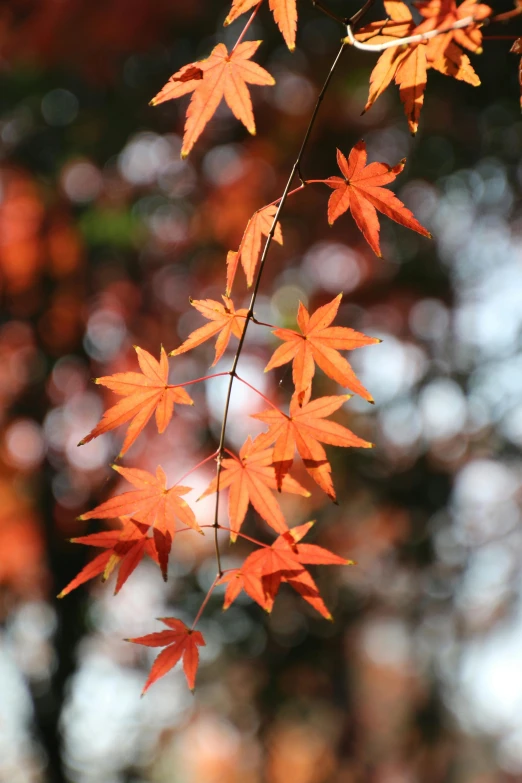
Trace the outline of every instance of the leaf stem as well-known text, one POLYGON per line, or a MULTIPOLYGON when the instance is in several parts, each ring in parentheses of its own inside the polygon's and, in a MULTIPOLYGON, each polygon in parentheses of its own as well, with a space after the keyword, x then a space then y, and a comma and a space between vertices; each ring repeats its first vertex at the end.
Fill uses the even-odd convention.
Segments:
POLYGON ((233 531, 231 528, 220 525, 219 528, 226 531, 233 533, 237 536, 246 540, 261 547, 270 548, 270 545, 262 542, 254 538, 242 533, 238 531, 233 531))
POLYGON ((253 11, 246 24, 229 55, 230 57, 239 45, 242 41, 245 35, 255 18, 263 1, 264 0, 260 0, 259 2, 253 11))
POLYGON ((194 621, 191 627, 192 632, 193 631, 199 620, 218 582, 222 575, 222 573, 216 575, 201 605, 194 621))
POLYGON ((268 398, 259 390, 245 380, 243 378, 236 374, 236 379, 252 390, 274 409, 279 411, 279 408, 268 398))
MULTIPOLYGON (((299 192, 305 188, 309 181, 302 181, 300 185, 296 188, 292 190, 287 193, 287 198, 299 192)), ((264 209, 269 206, 276 206, 281 200, 281 196, 269 204, 262 208, 264 209)))
POLYGON ((266 327, 272 329, 277 329, 278 327, 272 324, 260 321, 254 316, 253 316, 251 320, 255 325, 258 325, 266 327))
POLYGON ((218 453, 217 449, 216 451, 211 454, 205 458, 183 475, 173 486, 177 486, 184 480, 192 473, 196 470, 201 467, 208 462, 216 457, 218 453))
POLYGON ((215 378, 229 375, 229 371, 224 371, 226 372, 222 372, 205 376, 192 380, 182 383, 169 385, 172 388, 183 387, 215 378))

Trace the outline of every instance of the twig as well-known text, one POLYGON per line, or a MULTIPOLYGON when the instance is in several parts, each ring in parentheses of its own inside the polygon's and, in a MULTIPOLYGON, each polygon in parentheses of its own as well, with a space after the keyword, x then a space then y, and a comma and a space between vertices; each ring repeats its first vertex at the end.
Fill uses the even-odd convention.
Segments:
POLYGON ((347 36, 344 42, 353 46, 353 47, 362 51, 381 52, 391 48, 403 46, 409 44, 417 43, 434 38, 447 32, 467 27, 475 23, 476 19, 471 15, 459 20, 447 27, 436 29, 431 31, 397 39, 380 44, 368 44, 357 41, 353 33, 351 24, 346 24, 347 36))
POLYGON ((312 4, 316 9, 320 11, 327 16, 337 22, 344 25, 346 21, 332 12, 327 8, 318 0, 312 0, 312 4))
POLYGON ((344 21, 351 27, 356 27, 367 13, 373 6, 375 4, 375 0, 367 0, 363 7, 350 18, 344 21))

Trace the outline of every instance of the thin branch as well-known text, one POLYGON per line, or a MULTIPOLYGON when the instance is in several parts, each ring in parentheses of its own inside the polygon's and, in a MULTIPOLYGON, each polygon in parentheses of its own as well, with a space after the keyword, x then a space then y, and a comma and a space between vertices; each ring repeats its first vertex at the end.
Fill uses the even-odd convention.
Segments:
POLYGON ((471 15, 459 20, 449 26, 414 35, 375 45, 358 42, 354 35, 350 24, 346 25, 347 37, 344 42, 353 46, 361 51, 382 52, 391 48, 417 43, 434 38, 449 31, 465 28, 475 23, 475 18, 471 15))
POLYGON ((345 20, 338 16, 332 12, 327 8, 318 0, 312 0, 312 5, 317 9, 330 18, 339 23, 343 25, 345 24, 345 20))
POLYGON ((351 27, 356 27, 367 13, 371 9, 375 3, 375 0, 366 0, 364 6, 349 19, 344 21, 351 27))
POLYGON ((240 357, 245 340, 249 321, 253 319, 256 300, 267 256, 273 240, 278 220, 287 198, 296 173, 303 185, 304 183, 300 168, 301 161, 309 141, 310 137, 321 103, 345 48, 345 43, 343 42, 336 56, 320 92, 296 160, 292 168, 282 195, 263 249, 244 327, 236 352, 230 372, 230 378, 226 398, 218 449, 216 481, 216 498, 214 518, 214 537, 218 574, 222 575, 221 561, 218 536, 219 524, 220 480, 222 469, 222 462, 233 384, 240 357))

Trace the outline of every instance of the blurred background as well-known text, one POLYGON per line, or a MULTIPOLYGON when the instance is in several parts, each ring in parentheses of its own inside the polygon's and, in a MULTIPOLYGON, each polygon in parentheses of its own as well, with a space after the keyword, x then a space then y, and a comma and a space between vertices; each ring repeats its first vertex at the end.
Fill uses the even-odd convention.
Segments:
MULTIPOLYGON (((340 29, 301 0, 297 52, 288 53, 266 7, 259 14, 248 36, 265 40, 257 58, 278 79, 275 88, 253 88, 258 135, 250 138, 223 105, 186 163, 179 156, 187 98, 152 109, 147 103, 177 68, 206 55, 217 41, 233 44, 246 18, 223 30, 228 3, 214 0, 95 0, 5 0, 0 10, 0 538, 0 782, 5 783, 414 783, 487 783, 522 780, 522 459, 522 166, 522 131, 516 58, 509 40, 486 40, 484 55, 472 59, 483 85, 475 89, 431 71, 418 137, 412 139, 394 86, 361 118, 375 56, 347 50, 319 116, 303 169, 308 179, 336 175, 335 147, 347 152, 360 137, 366 139, 371 160, 408 161, 396 193, 434 234, 433 243, 382 218, 383 261, 374 257, 348 214, 329 229, 326 218, 327 189, 317 184, 292 198, 283 214, 284 247, 272 247, 257 306, 257 318, 292 328, 299 299, 313 309, 345 291, 338 322, 384 339, 382 344, 352 353, 354 367, 377 401, 373 407, 354 397, 336 418, 378 445, 372 452, 329 448, 340 504, 334 507, 314 488, 311 501, 284 495, 282 504, 291 525, 318 518, 311 540, 357 561, 357 567, 318 569, 317 580, 336 621, 325 622, 294 592, 282 589, 270 618, 244 595, 225 613, 217 590, 200 623, 206 641, 194 697, 178 667, 139 699, 155 651, 127 644, 121 639, 159 630, 158 615, 192 620, 216 572, 211 541, 189 533, 176 539, 167 586, 153 562, 143 562, 116 598, 110 584, 92 583, 58 602, 54 597, 97 551, 68 543, 66 539, 100 529, 75 518, 116 491, 127 488, 108 467, 121 447, 123 429, 76 448, 114 398, 89 379, 136 367, 134 342, 158 356, 160 343, 172 351, 201 321, 188 296, 219 298, 224 288, 226 251, 237 247, 249 215, 281 194, 319 89, 339 45, 340 29)), ((123 463, 151 470, 162 463, 172 483, 217 446, 225 388, 221 378, 192 388, 195 407, 180 406, 163 437, 150 424, 123 463)), ((239 372, 264 393, 284 404, 291 388, 289 371, 261 372, 277 342, 260 327, 252 327, 239 372)), ((259 399, 242 388, 235 392, 228 445, 235 450, 261 427, 247 415, 260 409, 259 399)), ((176 382, 206 374, 214 353, 210 344, 170 362, 176 382)), ((191 505, 212 478, 212 463, 189 477, 191 505)), ((231 548, 222 540, 226 567, 234 567, 251 549, 245 541, 231 548)), ((270 532, 251 514, 246 531, 270 541, 270 532)), ((318 372, 314 395, 341 391, 318 372)), ((207 522, 213 509, 211 498, 195 506, 200 523, 207 522)), ((330 2, 343 16, 359 9, 355 0, 330 2)), ((243 278, 233 288, 236 307, 248 301, 243 278)), ((490 32, 521 34, 520 24, 490 32)), ((293 474, 311 488, 299 465, 293 474)), ((229 354, 216 370, 229 369, 229 354)))

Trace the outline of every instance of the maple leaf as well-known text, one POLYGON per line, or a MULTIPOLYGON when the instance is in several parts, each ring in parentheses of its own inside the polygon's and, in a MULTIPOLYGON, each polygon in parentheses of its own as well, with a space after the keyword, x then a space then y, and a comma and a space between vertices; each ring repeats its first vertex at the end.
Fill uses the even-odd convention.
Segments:
MULTIPOLYGON (((220 490, 230 487, 228 506, 231 532, 230 538, 234 542, 245 518, 250 502, 263 519, 275 530, 280 533, 288 529, 279 505, 270 491, 277 488, 276 476, 272 463, 273 449, 265 447, 258 436, 253 442, 249 436, 241 448, 238 458, 223 459, 219 485, 220 490)), ((282 491, 309 497, 310 493, 294 479, 286 474, 281 483, 282 491)), ((216 492, 218 479, 215 477, 200 499, 216 492)))
POLYGON ((175 523, 177 518, 187 526, 202 534, 202 530, 197 523, 193 511, 181 496, 187 494, 192 488, 175 485, 168 490, 166 486, 166 475, 159 465, 155 476, 147 471, 133 468, 124 468, 113 464, 113 468, 137 489, 120 494, 99 505, 91 511, 79 516, 80 520, 130 517, 148 528, 153 528, 153 536, 163 576, 166 581, 167 576, 168 558, 175 533, 175 523))
POLYGON ((297 321, 301 333, 288 329, 277 329, 273 331, 274 335, 284 341, 283 345, 277 348, 266 367, 265 372, 292 361, 293 379, 297 395, 303 395, 311 386, 316 364, 331 378, 341 385, 348 388, 368 401, 373 403, 373 398, 358 379, 347 360, 339 354, 338 350, 351 350, 360 347, 381 342, 378 338, 371 338, 350 328, 329 326, 337 314, 342 295, 340 294, 329 303, 319 308, 310 316, 304 305, 300 301, 297 317, 297 321))
POLYGON ((217 334, 219 335, 216 345, 215 357, 212 366, 216 364, 222 356, 227 347, 232 334, 240 339, 244 329, 246 317, 248 313, 248 309, 240 309, 236 311, 232 300, 223 295, 224 304, 211 299, 201 300, 190 300, 191 304, 210 322, 191 333, 181 346, 170 353, 171 356, 176 356, 186 352, 200 345, 217 334))
POLYGON ((224 574, 219 583, 227 584, 225 594, 224 609, 228 608, 243 589, 256 602, 269 613, 272 609, 280 584, 284 582, 289 584, 326 619, 333 619, 321 598, 318 587, 304 565, 350 565, 354 562, 344 559, 317 545, 299 543, 314 523, 308 522, 285 532, 274 541, 271 547, 264 547, 255 551, 248 556, 240 569, 234 569, 224 574))
POLYGON ((413 3, 425 20, 416 28, 415 33, 425 33, 436 29, 441 30, 447 29, 460 20, 470 16, 476 21, 464 28, 449 30, 431 39, 428 44, 428 58, 431 63, 443 57, 448 46, 452 41, 464 48, 479 55, 482 51, 482 33, 480 27, 480 21, 485 19, 492 15, 492 9, 487 5, 478 3, 474 0, 465 0, 457 7, 455 0, 419 0, 413 3))
MULTIPOLYGON (((432 68, 446 75, 466 82, 477 87, 480 81, 469 59, 455 43, 478 53, 482 37, 480 30, 475 23, 468 27, 443 33, 427 41, 389 48, 383 52, 370 76, 370 92, 364 111, 368 110, 394 79, 398 86, 411 132, 416 134, 427 80, 427 70, 432 68)), ((359 30, 355 37, 360 41, 370 41, 375 45, 400 39, 412 35, 449 27, 458 20, 473 15, 478 21, 492 14, 488 6, 475 4, 475 0, 466 0, 457 9, 454 0, 431 0, 415 3, 426 20, 416 28, 410 9, 400 0, 388 0, 384 3, 389 19, 384 21, 374 22, 359 30)))
MULTIPOLYGON (((257 211, 249 220, 241 241, 238 251, 229 251, 227 258, 227 278, 226 291, 228 296, 231 291, 237 269, 240 261, 244 270, 248 288, 253 284, 254 274, 261 252, 262 237, 269 235, 277 209, 276 205, 269 205, 257 211)), ((279 221, 276 225, 273 237, 275 241, 282 245, 283 241, 281 226, 279 221)))
POLYGON ((162 434, 170 422, 175 403, 193 405, 193 401, 183 387, 168 384, 169 365, 166 353, 162 346, 159 363, 150 353, 134 345, 142 374, 133 372, 119 373, 94 379, 95 383, 103 385, 125 398, 107 410, 99 423, 78 445, 83 445, 99 435, 106 433, 132 419, 128 429, 118 458, 122 457, 132 445, 151 417, 155 413, 158 432, 162 434))
POLYGON ((331 478, 331 467, 321 442, 336 446, 371 448, 372 444, 360 438, 340 424, 324 419, 340 408, 351 395, 331 396, 319 398, 309 402, 305 397, 302 406, 298 397, 295 393, 290 403, 289 416, 274 408, 255 414, 251 414, 253 418, 260 420, 269 425, 269 430, 258 437, 260 444, 268 445, 275 442, 273 457, 278 490, 282 487, 282 481, 292 466, 296 447, 306 469, 313 479, 334 502, 336 497, 331 478))
MULTIPOLYGON (((377 99, 387 88, 394 79, 399 88, 400 98, 403 103, 411 133, 416 134, 423 101, 427 78, 426 42, 390 48, 383 52, 370 76, 370 90, 368 100, 363 113, 369 109, 377 99)), ((390 20, 374 22, 358 31, 356 38, 361 41, 369 40, 375 45, 403 38, 412 34, 415 26, 411 12, 405 4, 396 0, 388 0, 384 4, 390 20)))
MULTIPOLYGON (((269 0, 269 6, 274 15, 274 19, 280 30, 290 51, 295 50, 295 44, 297 24, 297 11, 296 0, 269 0)), ((224 22, 225 26, 231 23, 242 14, 249 10, 260 2, 260 0, 233 0, 231 11, 224 22)))
POLYGON ((170 629, 136 638, 125 639, 126 641, 151 647, 166 647, 156 658, 142 692, 142 696, 153 683, 170 671, 182 657, 184 672, 190 689, 194 690, 199 660, 198 646, 206 646, 201 632, 190 629, 179 619, 166 617, 158 619, 170 629))
POLYGON ((405 159, 393 168, 382 162, 374 162, 367 165, 367 155, 365 142, 361 141, 354 146, 347 160, 341 152, 337 149, 337 161, 343 177, 331 177, 323 181, 334 190, 328 202, 328 218, 330 225, 341 215, 349 209, 359 229, 370 246, 378 257, 382 257, 379 241, 380 226, 377 210, 398 223, 424 236, 431 238, 431 234, 416 220, 412 213, 391 191, 384 189, 384 185, 391 183, 404 168, 405 159))
POLYGON ((223 97, 237 119, 242 122, 251 134, 255 134, 256 130, 251 99, 247 84, 271 86, 276 82, 265 69, 250 60, 257 50, 262 41, 248 41, 241 43, 229 53, 225 45, 221 43, 216 45, 207 59, 188 64, 174 74, 150 103, 154 106, 168 100, 177 98, 189 93, 193 93, 187 112, 181 157, 186 158, 207 124, 214 114, 223 97))
POLYGON ((135 569, 145 554, 152 558, 155 562, 159 564, 158 556, 153 539, 147 536, 147 527, 133 520, 122 520, 123 529, 110 530, 79 537, 72 538, 70 542, 103 548, 107 550, 98 555, 80 571, 78 575, 59 593, 58 598, 62 598, 82 584, 102 574, 105 582, 117 565, 119 568, 115 591, 116 595, 125 582, 135 569))

